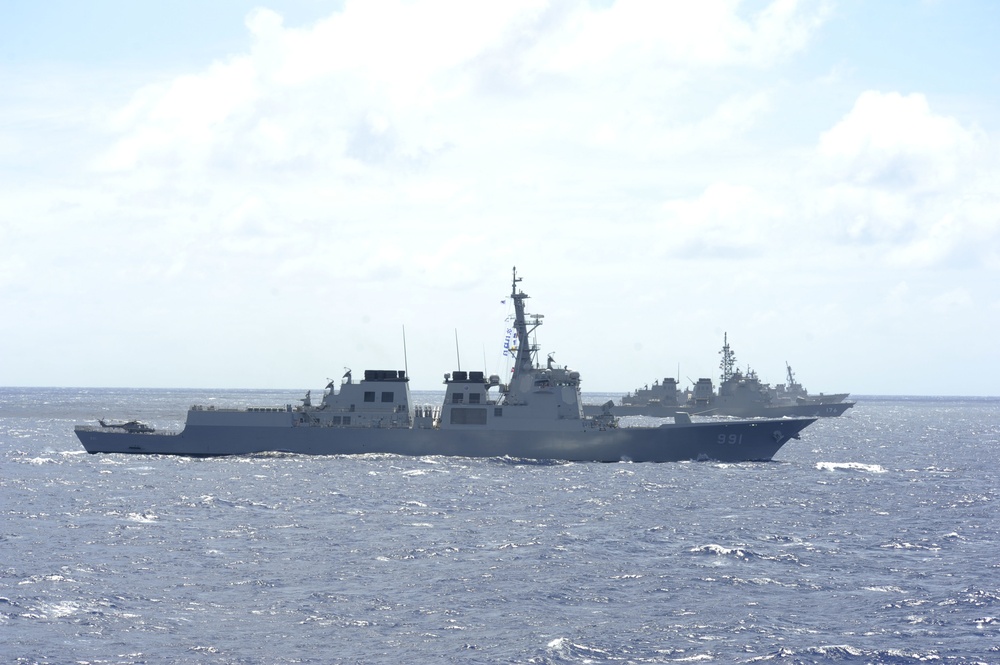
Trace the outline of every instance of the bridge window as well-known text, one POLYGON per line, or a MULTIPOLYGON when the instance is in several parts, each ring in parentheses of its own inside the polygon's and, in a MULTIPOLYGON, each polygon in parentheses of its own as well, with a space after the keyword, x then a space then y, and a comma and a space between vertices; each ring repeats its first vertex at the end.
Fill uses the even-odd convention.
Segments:
POLYGON ((368 403, 369 402, 375 402, 375 391, 364 391, 364 402, 368 403))
POLYGON ((394 392, 381 392, 381 403, 392 403, 394 400, 394 392))

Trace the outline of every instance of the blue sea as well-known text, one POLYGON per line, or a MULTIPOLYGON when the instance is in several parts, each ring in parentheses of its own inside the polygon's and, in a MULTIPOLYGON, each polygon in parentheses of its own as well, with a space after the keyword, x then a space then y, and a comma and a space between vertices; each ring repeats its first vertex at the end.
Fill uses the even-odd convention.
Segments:
MULTIPOLYGON (((617 664, 686 663, 1000 663, 1000 398, 863 398, 842 417, 818 421, 768 463, 593 464, 454 458, 256 456, 210 459, 85 454, 72 428, 100 417, 140 418, 161 429, 180 428, 190 404, 275 405, 298 402, 299 392, 0 388, 0 661, 7 663, 444 663, 617 664)), ((416 401, 433 403, 441 394, 427 392, 416 401)))

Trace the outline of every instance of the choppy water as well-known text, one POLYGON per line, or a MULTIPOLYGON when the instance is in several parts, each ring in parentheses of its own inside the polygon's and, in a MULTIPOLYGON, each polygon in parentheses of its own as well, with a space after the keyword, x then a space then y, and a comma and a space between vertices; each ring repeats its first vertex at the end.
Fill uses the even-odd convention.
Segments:
MULTIPOLYGON (((1000 663, 1000 529, 998 456, 1000 399, 864 399, 843 417, 815 423, 770 463, 574 464, 443 458, 262 456, 205 460, 85 455, 72 432, 73 425, 105 416, 141 418, 160 428, 179 426, 189 405, 214 396, 206 391, 0 389, 0 661, 18 663, 841 663, 1000 663)), ((216 395, 215 404, 285 404, 300 394, 229 391, 216 395)))

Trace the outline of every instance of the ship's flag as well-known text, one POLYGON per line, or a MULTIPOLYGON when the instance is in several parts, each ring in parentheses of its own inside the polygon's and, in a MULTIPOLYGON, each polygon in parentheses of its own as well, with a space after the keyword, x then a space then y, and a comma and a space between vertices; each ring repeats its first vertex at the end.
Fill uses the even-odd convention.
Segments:
POLYGON ((504 348, 503 355, 506 356, 512 355, 516 352, 517 342, 517 331, 512 328, 507 328, 504 343, 504 348))

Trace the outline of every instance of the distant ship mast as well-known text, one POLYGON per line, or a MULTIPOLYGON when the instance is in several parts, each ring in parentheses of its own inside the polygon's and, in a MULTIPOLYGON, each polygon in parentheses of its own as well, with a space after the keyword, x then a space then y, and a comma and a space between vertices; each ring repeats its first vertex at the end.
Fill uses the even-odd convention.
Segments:
POLYGON ((733 371, 736 364, 735 352, 733 352, 728 344, 727 333, 724 333, 724 345, 720 353, 723 356, 719 366, 722 370, 721 381, 725 382, 731 379, 733 375, 733 371))

